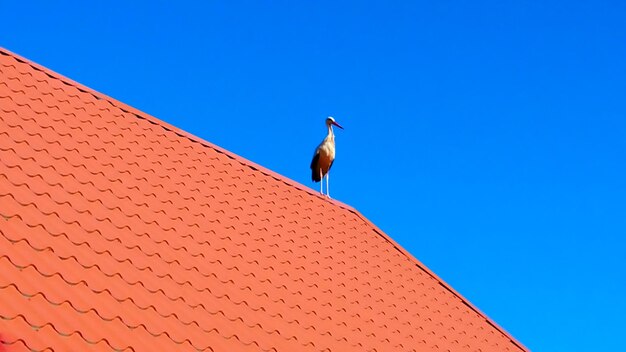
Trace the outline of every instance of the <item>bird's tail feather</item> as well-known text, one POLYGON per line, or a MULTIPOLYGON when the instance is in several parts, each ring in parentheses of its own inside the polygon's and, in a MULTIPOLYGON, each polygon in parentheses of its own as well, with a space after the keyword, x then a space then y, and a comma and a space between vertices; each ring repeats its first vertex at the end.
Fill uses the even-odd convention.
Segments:
POLYGON ((316 170, 312 169, 312 179, 314 182, 318 182, 321 181, 321 177, 318 169, 316 173, 316 170))

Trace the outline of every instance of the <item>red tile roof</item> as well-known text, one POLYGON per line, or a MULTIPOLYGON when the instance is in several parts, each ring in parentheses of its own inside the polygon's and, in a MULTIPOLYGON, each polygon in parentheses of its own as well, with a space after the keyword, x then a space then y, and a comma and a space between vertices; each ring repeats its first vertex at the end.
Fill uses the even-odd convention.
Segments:
POLYGON ((0 48, 0 289, 0 348, 7 351, 168 350, 257 351, 521 351, 526 349, 351 207, 323 198, 308 188, 26 60, 0 48))

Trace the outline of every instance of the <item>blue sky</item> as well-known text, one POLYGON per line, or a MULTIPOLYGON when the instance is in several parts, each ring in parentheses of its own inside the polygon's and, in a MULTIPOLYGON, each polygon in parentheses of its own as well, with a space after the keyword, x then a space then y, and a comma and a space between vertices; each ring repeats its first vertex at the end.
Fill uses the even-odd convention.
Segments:
POLYGON ((533 351, 623 351, 626 307, 626 5, 623 1, 396 1, 392 2, 282 1, 264 2, 214 1, 168 4, 161 2, 32 2, 0 1, 0 45, 14 52, 310 187, 309 163, 314 148, 325 135, 324 118, 331 114, 347 129, 336 132, 338 153, 331 175, 331 194, 337 199, 355 207, 505 329, 533 351))

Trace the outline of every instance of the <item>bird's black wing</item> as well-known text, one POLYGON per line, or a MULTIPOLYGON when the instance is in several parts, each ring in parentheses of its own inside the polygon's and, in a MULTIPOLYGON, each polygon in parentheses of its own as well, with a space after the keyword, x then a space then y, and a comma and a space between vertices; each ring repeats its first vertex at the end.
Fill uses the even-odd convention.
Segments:
POLYGON ((318 164, 320 155, 318 150, 318 152, 316 152, 312 160, 310 167, 312 171, 312 179, 314 182, 318 182, 321 180, 319 167, 318 164))

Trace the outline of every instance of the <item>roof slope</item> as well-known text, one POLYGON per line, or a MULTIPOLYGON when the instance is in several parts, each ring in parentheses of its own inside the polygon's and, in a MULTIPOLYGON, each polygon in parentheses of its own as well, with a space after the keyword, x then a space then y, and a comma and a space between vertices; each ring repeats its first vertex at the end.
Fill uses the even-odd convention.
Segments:
POLYGON ((9 351, 129 350, 296 351, 519 351, 525 349, 349 206, 327 200, 302 186, 2 49, 0 49, 0 288, 0 348, 9 351))

